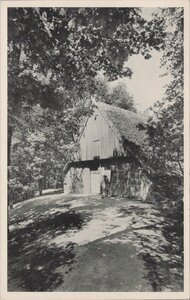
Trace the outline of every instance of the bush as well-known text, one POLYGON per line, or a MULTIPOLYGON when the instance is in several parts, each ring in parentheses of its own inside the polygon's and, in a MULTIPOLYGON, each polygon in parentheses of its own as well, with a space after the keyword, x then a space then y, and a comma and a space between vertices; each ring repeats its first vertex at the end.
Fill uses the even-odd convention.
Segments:
POLYGON ((27 185, 29 186, 24 185, 15 179, 11 179, 10 181, 9 179, 8 190, 8 198, 9 204, 12 203, 12 204, 26 200, 30 198, 34 197, 35 193, 35 185, 33 184, 27 185))
POLYGON ((36 189, 35 191, 35 185, 33 184, 29 186, 23 186, 22 196, 22 200, 26 200, 30 198, 34 197, 36 189))

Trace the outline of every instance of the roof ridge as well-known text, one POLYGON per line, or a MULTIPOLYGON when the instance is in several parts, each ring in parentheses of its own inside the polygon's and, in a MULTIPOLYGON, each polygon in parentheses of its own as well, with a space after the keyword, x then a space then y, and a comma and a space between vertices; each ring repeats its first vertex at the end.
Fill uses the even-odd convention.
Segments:
POLYGON ((120 140, 122 140, 123 139, 121 134, 120 133, 117 129, 113 122, 112 121, 109 117, 110 116, 106 116, 106 114, 97 107, 99 106, 96 106, 98 110, 108 124, 108 126, 109 126, 114 130, 116 135, 119 139, 120 140))
POLYGON ((146 133, 143 129, 145 129, 144 126, 142 128, 138 125, 144 125, 147 123, 146 119, 142 116, 128 110, 123 109, 106 103, 99 102, 95 104, 95 105, 99 112, 103 115, 106 120, 108 124, 112 124, 112 128, 117 134, 121 140, 125 139, 136 144, 137 145, 142 145, 144 138, 145 140, 146 133))
POLYGON ((98 101, 99 102, 95 102, 94 105, 99 106, 104 105, 117 110, 120 111, 124 112, 123 113, 131 115, 137 117, 141 119, 145 122, 146 121, 143 116, 139 114, 129 110, 125 109, 122 108, 111 104, 108 104, 104 102, 98 101))

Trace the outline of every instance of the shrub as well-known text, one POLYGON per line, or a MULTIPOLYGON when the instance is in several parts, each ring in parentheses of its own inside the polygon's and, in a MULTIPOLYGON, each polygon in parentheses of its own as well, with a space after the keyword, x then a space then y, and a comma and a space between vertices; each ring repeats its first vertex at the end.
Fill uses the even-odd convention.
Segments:
POLYGON ((35 193, 35 185, 33 184, 31 184, 27 186, 25 184, 25 186, 17 180, 15 179, 11 179, 9 180, 8 189, 8 196, 9 204, 12 203, 12 204, 15 203, 20 202, 33 197, 35 193))

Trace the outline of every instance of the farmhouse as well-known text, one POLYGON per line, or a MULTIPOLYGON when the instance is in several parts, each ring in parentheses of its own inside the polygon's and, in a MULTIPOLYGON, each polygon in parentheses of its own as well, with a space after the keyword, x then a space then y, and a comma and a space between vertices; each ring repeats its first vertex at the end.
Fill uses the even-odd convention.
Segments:
POLYGON ((65 193, 97 194, 101 192, 106 185, 106 190, 109 195, 127 196, 129 198, 134 198, 140 200, 145 200, 148 196, 151 184, 151 181, 146 171, 143 167, 143 161, 141 157, 141 150, 146 140, 145 120, 140 116, 130 111, 100 102, 94 102, 93 107, 93 114, 87 119, 79 139, 79 151, 77 160, 69 163, 67 167, 67 172, 65 178, 65 193))

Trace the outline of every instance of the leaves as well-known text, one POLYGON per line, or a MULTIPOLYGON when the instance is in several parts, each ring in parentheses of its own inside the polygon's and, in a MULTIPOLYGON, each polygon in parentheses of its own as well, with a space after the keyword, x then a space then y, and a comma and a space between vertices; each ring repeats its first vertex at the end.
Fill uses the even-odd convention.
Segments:
POLYGON ((114 85, 110 85, 107 78, 100 74, 95 78, 96 92, 96 99, 99 101, 105 102, 105 103, 119 107, 128 110, 135 112, 136 112, 136 110, 133 98, 128 92, 127 86, 124 81, 119 81, 114 83, 114 85))
POLYGON ((164 49, 162 59, 162 66, 165 66, 171 78, 171 82, 167 85, 164 97, 161 101, 156 102, 153 109, 153 114, 149 121, 150 128, 148 129, 149 133, 151 147, 148 152, 149 160, 149 165, 160 184, 165 195, 173 202, 172 196, 177 201, 183 198, 183 191, 181 187, 183 183, 183 104, 184 99, 183 97, 183 79, 184 81, 183 71, 183 8, 166 8, 159 11, 155 17, 153 24, 156 26, 160 24, 164 30, 164 36, 160 28, 160 36, 163 36, 164 49))
MULTIPOLYGON (((94 79, 100 71, 111 81, 126 76, 131 77, 132 71, 127 67, 126 62, 131 55, 141 53, 145 58, 149 59, 151 49, 161 47, 163 35, 158 35, 158 22, 153 25, 142 18, 138 8, 35 8, 22 7, 8 9, 8 96, 9 126, 11 134, 9 136, 9 149, 11 149, 12 169, 11 178, 16 178, 24 186, 32 184, 37 180, 43 180, 49 174, 56 176, 61 172, 65 163, 72 158, 77 146, 77 140, 80 126, 83 122, 85 117, 91 113, 89 106, 89 100, 97 91, 96 83, 94 79), (11 148, 12 137, 14 142, 11 148)), ((111 104, 135 111, 132 97, 128 94, 127 89, 119 87, 105 95, 111 104)))
MULTIPOLYGON (((150 25, 143 19, 135 8, 85 8, 81 10, 80 8, 60 8, 9 8, 9 31, 8 35, 9 57, 9 74, 12 79, 11 86, 15 94, 17 89, 16 76, 21 73, 25 78, 27 70, 30 75, 29 82, 39 74, 36 84, 37 91, 41 93, 41 89, 39 75, 46 75, 51 70, 49 81, 50 89, 46 85, 47 93, 42 97, 45 101, 50 90, 55 91, 59 84, 68 90, 72 90, 73 86, 77 87, 78 92, 91 91, 91 87, 94 77, 98 71, 104 70, 110 81, 122 76, 130 76, 128 70, 123 70, 123 65, 130 55, 134 54, 141 53, 147 58, 150 57, 149 53, 153 45, 157 45, 161 42, 154 37, 154 32, 150 31, 150 25), (13 87, 13 78, 15 82, 13 87)), ((24 88, 22 93, 18 93, 24 95, 24 88)), ((29 87, 25 87, 26 92, 29 87)), ((11 95, 14 99, 16 95, 11 95)), ((40 102, 40 99, 35 99, 40 102)))

